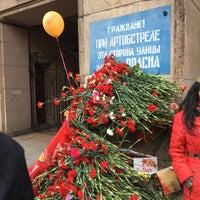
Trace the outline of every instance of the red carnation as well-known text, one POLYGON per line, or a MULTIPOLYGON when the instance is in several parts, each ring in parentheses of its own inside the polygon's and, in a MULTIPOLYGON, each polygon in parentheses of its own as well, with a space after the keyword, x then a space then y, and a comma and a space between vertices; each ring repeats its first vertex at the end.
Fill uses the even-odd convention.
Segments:
POLYGON ((85 137, 87 138, 85 139, 90 139, 91 137, 90 133, 89 135, 88 133, 85 137))
POLYGON ((124 134, 124 132, 118 127, 117 126, 116 131, 120 136, 123 136, 124 134))
POLYGON ((108 163, 108 161, 102 161, 100 164, 100 166, 104 169, 107 167, 108 163))
POLYGON ((88 112, 90 116, 94 116, 95 112, 94 114, 94 108, 90 108, 88 112))
POLYGON ((152 112, 153 111, 157 110, 157 107, 153 104, 149 104, 147 108, 148 110, 152 112))
POLYGON ((84 196, 83 197, 84 194, 82 190, 78 190, 77 195, 80 200, 82 200, 84 196))
POLYGON ((76 148, 71 148, 70 154, 72 156, 70 157, 77 158, 80 156, 80 151, 76 148))
POLYGON ((68 72, 67 75, 68 78, 73 77, 73 72, 68 72))
POLYGON ((128 121, 128 127, 129 131, 134 132, 135 132, 136 128, 135 125, 136 127, 136 123, 134 123, 130 118, 128 121))
POLYGON ((66 92, 62 92, 61 95, 62 98, 65 98, 66 96, 66 92))
POLYGON ((38 109, 39 108, 42 108, 44 103, 43 103, 39 101, 37 104, 38 109))
POLYGON ((75 74, 75 78, 76 82, 80 82, 80 74, 76 73, 78 74, 75 74))
POLYGON ((128 199, 131 200, 138 200, 138 196, 135 194, 133 195, 128 199))
POLYGON ((122 120, 121 119, 120 123, 124 128, 126 125, 124 121, 122 120))
POLYGON ((107 155, 108 153, 108 151, 107 146, 102 145, 101 149, 104 151, 104 155, 107 155))
POLYGON ((59 100, 55 98, 53 101, 54 103, 54 105, 59 105, 60 101, 59 100))
POLYGON ((76 89, 80 92, 84 92, 85 88, 84 90, 84 87, 79 87, 76 89))
POLYGON ((181 92, 184 92, 187 88, 188 87, 184 86, 181 88, 181 92))
POLYGON ((90 172, 90 176, 91 178, 95 178, 96 174, 96 169, 92 169, 90 172))
POLYGON ((69 192, 69 188, 68 185, 60 184, 59 186, 58 193, 63 197, 69 192))
POLYGON ((69 190, 73 191, 73 192, 76 196, 77 191, 77 187, 71 184, 69 186, 69 190))
POLYGON ((73 176, 71 177, 76 177, 77 175, 76 169, 72 169, 70 170, 69 171, 67 174, 69 178, 70 177, 73 176))
POLYGON ((95 143, 93 142, 91 142, 90 145, 90 149, 94 151, 98 150, 97 149, 97 147, 95 143))
POLYGON ((100 117, 100 121, 105 124, 108 124, 109 120, 108 116, 109 117, 107 114, 103 113, 102 113, 100 117))
POLYGON ((94 119, 93 118, 89 118, 88 117, 87 122, 93 126, 96 126, 97 125, 94 119))
POLYGON ((152 96, 156 96, 160 93, 157 91, 156 91, 152 93, 152 96))
POLYGON ((85 141, 82 141, 81 145, 83 146, 81 147, 87 151, 89 151, 90 147, 89 148, 89 143, 85 141))

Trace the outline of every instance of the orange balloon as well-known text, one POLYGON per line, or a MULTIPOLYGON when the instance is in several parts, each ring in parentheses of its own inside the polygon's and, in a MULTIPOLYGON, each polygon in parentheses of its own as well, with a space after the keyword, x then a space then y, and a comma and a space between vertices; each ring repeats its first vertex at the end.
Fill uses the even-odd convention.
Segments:
POLYGON ((50 11, 48 12, 44 15, 42 23, 43 23, 43 27, 47 33, 53 37, 57 38, 58 37, 61 35, 64 29, 64 21, 61 15, 58 13, 54 11, 50 11))

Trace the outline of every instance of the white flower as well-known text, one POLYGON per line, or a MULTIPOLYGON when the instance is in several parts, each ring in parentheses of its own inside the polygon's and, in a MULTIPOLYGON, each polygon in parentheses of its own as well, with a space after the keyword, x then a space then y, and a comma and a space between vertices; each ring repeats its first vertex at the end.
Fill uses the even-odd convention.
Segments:
POLYGON ((111 131, 110 127, 108 130, 107 128, 107 134, 111 136, 115 135, 114 134, 112 129, 111 131))
POLYGON ((112 113, 111 111, 109 115, 111 120, 115 120, 116 118, 114 115, 114 114, 113 110, 112 113))
POLYGON ((123 112, 122 115, 122 117, 125 117, 126 115, 127 114, 123 112))
POLYGON ((115 96, 112 96, 110 102, 110 104, 113 104, 113 100, 115 99, 115 96))

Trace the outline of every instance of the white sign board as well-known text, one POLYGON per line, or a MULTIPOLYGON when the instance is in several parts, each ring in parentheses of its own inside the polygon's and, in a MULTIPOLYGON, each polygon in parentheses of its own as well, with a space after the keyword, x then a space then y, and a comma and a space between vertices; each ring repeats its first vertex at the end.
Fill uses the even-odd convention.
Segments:
POLYGON ((157 157, 146 157, 142 158, 133 158, 133 162, 134 168, 136 171, 145 173, 150 175, 156 173, 157 173, 158 169, 157 161, 157 157))

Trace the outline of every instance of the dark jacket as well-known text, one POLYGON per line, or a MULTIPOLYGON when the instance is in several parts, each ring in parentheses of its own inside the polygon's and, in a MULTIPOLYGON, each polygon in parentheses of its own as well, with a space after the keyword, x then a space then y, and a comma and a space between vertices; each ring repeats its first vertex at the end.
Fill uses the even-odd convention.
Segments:
POLYGON ((0 200, 34 200, 32 187, 27 169, 26 163, 24 155, 24 151, 22 147, 15 141, 5 134, 4 134, 0 132, 0 200))

